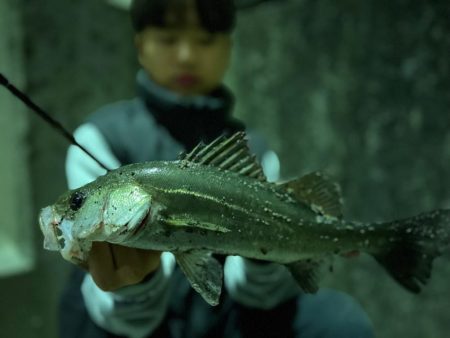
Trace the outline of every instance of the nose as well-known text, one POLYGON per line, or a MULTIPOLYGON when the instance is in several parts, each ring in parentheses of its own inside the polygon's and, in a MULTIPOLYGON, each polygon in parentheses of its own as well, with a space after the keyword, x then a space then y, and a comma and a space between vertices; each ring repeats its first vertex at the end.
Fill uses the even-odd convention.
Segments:
POLYGON ((192 63, 195 61, 196 57, 196 48, 192 42, 186 41, 184 41, 179 44, 177 53, 178 61, 182 63, 192 63))

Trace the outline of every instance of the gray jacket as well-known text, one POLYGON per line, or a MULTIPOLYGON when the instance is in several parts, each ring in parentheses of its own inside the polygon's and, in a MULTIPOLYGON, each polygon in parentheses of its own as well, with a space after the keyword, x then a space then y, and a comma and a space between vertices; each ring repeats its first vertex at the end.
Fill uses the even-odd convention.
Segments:
MULTIPOLYGON (((105 106, 89 117, 87 121, 76 130, 75 138, 111 169, 127 163, 157 160, 175 160, 181 151, 188 150, 200 139, 207 142, 221 133, 230 133, 242 129, 242 124, 230 117, 229 112, 232 105, 231 95, 222 87, 215 95, 187 98, 178 96, 156 85, 142 70, 137 77, 139 96, 130 100, 122 101, 105 106), (171 120, 183 115, 183 121, 171 120), (202 129, 196 127, 203 123, 202 129)), ((86 307, 91 318, 99 326, 112 333, 137 338, 147 337, 162 323, 171 295, 172 279, 175 263, 172 253, 163 253, 160 268, 149 281, 112 292, 105 292, 98 288, 88 274, 82 283, 82 293, 86 307)), ((298 294, 299 289, 285 268, 274 264, 261 265, 239 257, 227 257, 225 265, 225 288, 234 300, 251 307, 269 309, 298 294)), ((103 169, 76 147, 71 146, 68 152, 66 167, 69 188, 73 189, 88 183, 104 173, 103 169)), ((262 138, 250 132, 250 146, 262 163, 267 177, 272 180, 278 179, 279 164, 275 153, 268 150, 262 138)))

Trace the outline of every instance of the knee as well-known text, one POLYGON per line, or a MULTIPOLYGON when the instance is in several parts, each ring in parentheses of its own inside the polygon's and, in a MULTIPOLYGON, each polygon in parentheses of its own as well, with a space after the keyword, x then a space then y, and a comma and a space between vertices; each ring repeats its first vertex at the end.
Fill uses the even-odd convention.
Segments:
MULTIPOLYGON (((306 317, 303 317, 303 326, 306 331, 320 333, 317 337, 350 338, 373 338, 374 336, 372 324, 369 318, 359 303, 347 294, 337 291, 324 289, 319 291, 316 295, 307 296, 301 301, 303 310, 303 316, 309 317, 308 323, 305 322, 306 317)), ((316 336, 312 333, 311 337, 316 336)))
POLYGON ((354 309, 346 313, 341 313, 328 321, 328 327, 327 331, 330 333, 329 337, 340 338, 374 338, 373 328, 371 323, 368 317, 363 310, 357 311, 354 309))
POLYGON ((344 293, 330 290, 324 290, 328 299, 328 304, 326 312, 325 310, 326 321, 332 337, 361 338, 370 338, 374 337, 372 324, 368 316, 362 307, 355 299, 344 293))

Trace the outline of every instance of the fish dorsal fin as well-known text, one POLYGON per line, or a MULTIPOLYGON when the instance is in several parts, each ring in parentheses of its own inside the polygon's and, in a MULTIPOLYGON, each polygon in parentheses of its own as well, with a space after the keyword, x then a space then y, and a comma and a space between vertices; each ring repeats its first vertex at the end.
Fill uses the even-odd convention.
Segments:
POLYGON ((342 204, 341 191, 339 185, 333 181, 321 172, 313 172, 300 178, 286 182, 282 186, 298 200, 310 206, 313 211, 322 215, 331 216, 340 219, 342 218, 342 204))
POLYGON ((209 144, 200 143, 189 153, 181 156, 180 159, 181 166, 188 167, 193 163, 212 166, 224 170, 232 171, 261 181, 267 181, 261 166, 258 162, 255 156, 251 154, 245 137, 245 132, 238 132, 229 137, 221 136, 217 138, 209 144))

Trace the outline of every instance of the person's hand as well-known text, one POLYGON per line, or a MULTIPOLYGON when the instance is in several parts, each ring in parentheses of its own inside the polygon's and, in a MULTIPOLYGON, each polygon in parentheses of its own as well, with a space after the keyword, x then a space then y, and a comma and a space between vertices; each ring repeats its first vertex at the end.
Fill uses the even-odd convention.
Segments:
POLYGON ((105 242, 93 242, 86 266, 84 266, 89 272, 97 286, 104 291, 112 291, 128 285, 136 284, 142 281, 148 275, 159 267, 161 252, 156 251, 132 248, 113 244, 105 242))

